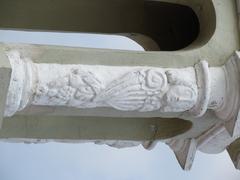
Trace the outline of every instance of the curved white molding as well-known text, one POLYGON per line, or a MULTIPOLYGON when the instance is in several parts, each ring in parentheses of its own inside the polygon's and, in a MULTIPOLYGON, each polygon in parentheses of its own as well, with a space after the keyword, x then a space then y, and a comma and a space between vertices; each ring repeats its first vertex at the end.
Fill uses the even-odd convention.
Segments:
POLYGON ((209 67, 208 69, 208 64, 206 61, 202 61, 201 63, 195 65, 196 72, 197 76, 197 85, 199 90, 198 95, 198 99, 197 103, 191 111, 191 112, 194 116, 199 117, 203 116, 206 112, 207 111, 210 98, 211 89, 210 84, 211 86, 209 67))

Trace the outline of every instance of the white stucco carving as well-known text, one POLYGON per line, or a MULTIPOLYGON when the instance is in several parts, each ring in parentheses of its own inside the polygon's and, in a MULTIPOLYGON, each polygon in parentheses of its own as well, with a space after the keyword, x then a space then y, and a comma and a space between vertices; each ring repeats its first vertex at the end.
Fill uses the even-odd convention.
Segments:
POLYGON ((190 110, 196 104, 198 96, 198 91, 194 67, 179 69, 170 69, 147 67, 120 67, 98 66, 76 65, 46 64, 36 64, 27 59, 22 58, 17 51, 12 51, 7 54, 13 68, 5 113, 6 116, 11 116, 29 105, 52 106, 63 106, 79 108, 111 107, 121 111, 132 111, 147 112, 151 111, 170 112, 184 112, 190 110))

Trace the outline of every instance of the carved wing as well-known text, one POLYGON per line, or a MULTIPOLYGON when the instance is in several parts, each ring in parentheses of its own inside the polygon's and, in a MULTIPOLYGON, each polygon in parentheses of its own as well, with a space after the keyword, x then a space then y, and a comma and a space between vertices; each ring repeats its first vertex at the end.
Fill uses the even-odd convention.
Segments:
POLYGON ((161 96, 167 84, 167 80, 166 79, 165 74, 159 71, 144 69, 136 70, 128 73, 119 79, 114 81, 108 85, 102 94, 98 97, 97 101, 101 102, 105 102, 107 106, 111 106, 116 109, 126 111, 140 111, 145 112, 149 111, 158 110, 161 108, 161 96))
POLYGON ((141 109, 143 107, 145 100, 147 96, 146 91, 142 89, 141 84, 143 80, 142 79, 140 72, 136 71, 128 73, 121 78, 117 80, 115 80, 107 86, 107 88, 97 97, 96 101, 100 103, 105 104, 119 110, 128 111, 132 111, 141 109))

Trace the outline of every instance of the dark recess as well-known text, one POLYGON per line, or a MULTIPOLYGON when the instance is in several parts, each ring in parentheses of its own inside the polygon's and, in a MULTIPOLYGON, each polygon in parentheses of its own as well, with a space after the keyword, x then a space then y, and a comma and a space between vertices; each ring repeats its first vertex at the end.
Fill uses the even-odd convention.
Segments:
POLYGON ((193 41, 197 39, 199 32, 200 26, 197 15, 195 13, 192 9, 186 6, 175 4, 156 1, 145 1, 145 21, 147 30, 145 31, 149 33, 148 35, 151 37, 157 42, 159 46, 162 51, 172 51, 182 49, 190 45, 193 41))

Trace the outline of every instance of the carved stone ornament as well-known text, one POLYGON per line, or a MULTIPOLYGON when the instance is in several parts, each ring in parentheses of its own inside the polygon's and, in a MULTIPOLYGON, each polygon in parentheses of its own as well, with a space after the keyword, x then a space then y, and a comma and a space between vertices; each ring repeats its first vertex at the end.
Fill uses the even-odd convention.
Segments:
POLYGON ((169 112, 184 112, 190 110, 196 105, 198 98, 198 92, 195 69, 192 67, 180 69, 170 69, 147 67, 121 67, 99 66, 75 65, 47 64, 37 64, 32 62, 28 59, 21 58, 21 55, 16 51, 12 51, 7 54, 12 68, 12 75, 7 100, 5 112, 5 116, 10 116, 30 105, 51 106, 62 106, 80 108, 110 107, 122 111, 129 111, 148 112, 152 111, 169 112))
MULTIPOLYGON (((12 70, 4 114, 5 117, 10 117, 29 106, 54 106, 71 107, 79 109, 95 108, 100 107, 112 108, 119 111, 134 111, 135 113, 154 112, 158 111, 160 115, 166 113, 171 114, 178 113, 184 119, 202 117, 209 110, 213 111, 220 121, 213 127, 198 137, 180 140, 174 139, 169 139, 165 141, 173 150, 179 162, 183 168, 187 170, 191 168, 195 153, 198 149, 204 152, 211 153, 221 152, 232 142, 240 136, 240 122, 238 113, 240 108, 240 55, 237 51, 224 66, 218 67, 209 67, 207 61, 201 61, 193 67, 177 68, 168 68, 137 66, 128 67, 72 64, 38 64, 23 56, 16 50, 11 50, 6 54, 11 65, 12 70), (216 146, 216 141, 219 142, 216 146)), ((151 148, 156 144, 155 142, 101 141, 94 141, 98 144, 107 144, 118 148, 125 147, 135 146, 142 143, 144 147, 151 148)), ((235 160, 237 165, 239 160, 235 160)))

